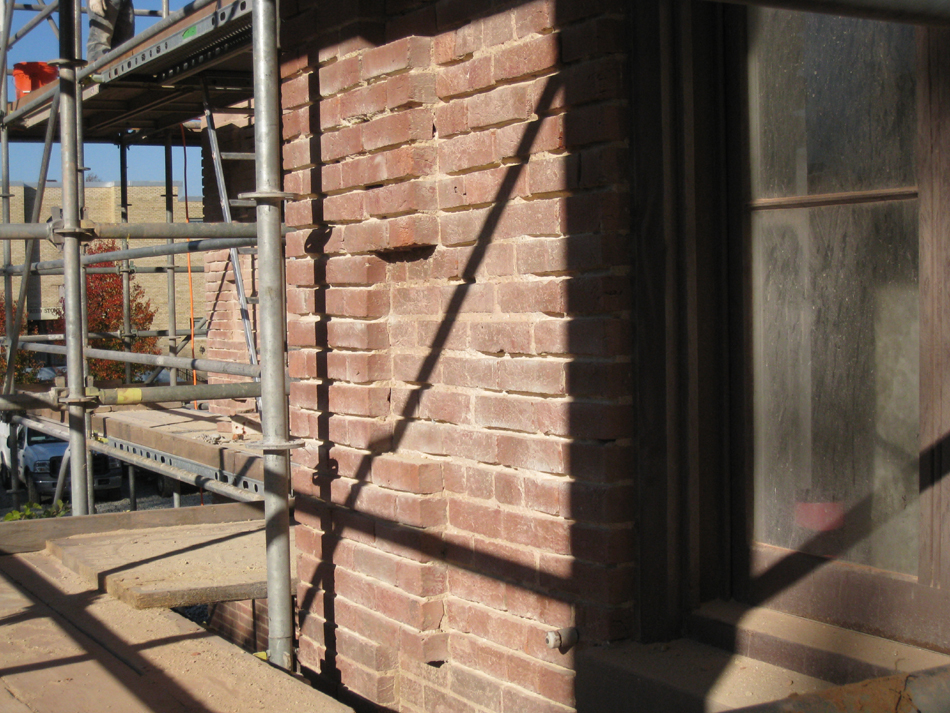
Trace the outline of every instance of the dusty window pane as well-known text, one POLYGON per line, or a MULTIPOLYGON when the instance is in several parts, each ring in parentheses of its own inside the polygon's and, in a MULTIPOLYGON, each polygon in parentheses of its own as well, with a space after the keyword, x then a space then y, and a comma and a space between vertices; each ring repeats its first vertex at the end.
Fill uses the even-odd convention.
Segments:
POLYGON ((753 215, 752 245, 754 425, 754 536, 757 541, 853 561, 898 572, 917 573, 918 511, 919 353, 917 204, 909 202, 758 212, 753 215))
POLYGON ((915 184, 914 148, 916 121, 915 98, 916 88, 915 31, 913 27, 855 19, 764 9, 750 11, 749 83, 752 172, 752 198, 760 198, 879 189, 915 184))

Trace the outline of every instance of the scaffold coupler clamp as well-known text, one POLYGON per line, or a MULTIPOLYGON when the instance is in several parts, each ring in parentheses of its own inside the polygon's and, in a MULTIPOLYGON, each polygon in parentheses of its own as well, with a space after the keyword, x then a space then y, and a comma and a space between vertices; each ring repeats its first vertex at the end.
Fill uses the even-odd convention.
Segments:
POLYGON ((239 200, 252 200, 258 203, 272 204, 281 202, 287 200, 296 200, 300 198, 301 194, 278 191, 263 191, 261 192, 247 192, 238 194, 239 200))
POLYGON ((48 224, 48 240, 53 244, 57 246, 63 246, 66 237, 74 237, 78 239, 80 243, 88 243, 96 239, 98 235, 95 223, 84 220, 80 222, 80 226, 72 230, 65 228, 64 221, 60 220, 54 220, 48 224))

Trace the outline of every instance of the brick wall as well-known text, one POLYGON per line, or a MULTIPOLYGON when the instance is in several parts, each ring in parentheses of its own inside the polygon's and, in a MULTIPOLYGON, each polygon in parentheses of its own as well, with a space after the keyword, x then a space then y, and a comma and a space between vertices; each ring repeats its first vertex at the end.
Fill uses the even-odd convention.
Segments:
POLYGON ((207 626, 227 640, 251 653, 266 651, 268 647, 267 599, 253 600, 214 603, 209 605, 207 626))
MULTIPOLYGON (((569 711, 573 706, 573 654, 545 648, 547 630, 578 626, 583 646, 630 636, 633 617, 633 522, 630 304, 625 21, 620 0, 537 0, 519 3, 396 0, 331 4, 292 0, 282 3, 283 187, 302 196, 287 205, 287 300, 292 434, 308 445, 293 452, 299 567, 300 663, 318 678, 363 705, 401 711, 569 711)), ((222 351, 237 350, 232 331, 220 333, 222 351)))

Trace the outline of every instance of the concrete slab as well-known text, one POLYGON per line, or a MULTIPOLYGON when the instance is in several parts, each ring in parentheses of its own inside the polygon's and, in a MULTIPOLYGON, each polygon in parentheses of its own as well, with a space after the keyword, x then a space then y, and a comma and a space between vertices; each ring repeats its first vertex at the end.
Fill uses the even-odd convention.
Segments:
POLYGON ((647 644, 628 643, 582 650, 577 653, 576 693, 579 713, 610 711, 650 711, 654 713, 715 713, 782 699, 794 694, 799 695, 821 691, 832 686, 828 682, 686 639, 662 644, 647 644))
MULTIPOLYGON (((169 607, 266 597, 266 560, 264 526, 262 521, 152 528, 146 531, 129 530, 76 536, 49 541, 47 550, 91 585, 136 608, 169 607)), ((296 585, 296 555, 293 532, 291 535, 292 576, 296 585)))
POLYGON ((97 591, 45 552, 0 558, 0 713, 141 713, 181 713, 199 711, 210 713, 258 713, 262 711, 300 710, 315 713, 353 713, 352 709, 317 691, 299 679, 278 670, 216 637, 197 625, 167 610, 137 610, 97 591))

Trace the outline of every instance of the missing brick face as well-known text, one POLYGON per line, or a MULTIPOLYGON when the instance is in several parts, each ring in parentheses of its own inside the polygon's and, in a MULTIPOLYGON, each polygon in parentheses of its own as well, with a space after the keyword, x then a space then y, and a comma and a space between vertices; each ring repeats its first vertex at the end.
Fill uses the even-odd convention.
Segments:
POLYGON ((435 251, 435 246, 429 245, 424 246, 416 246, 397 250, 379 251, 375 254, 381 259, 390 264, 425 260, 432 256, 435 251))

